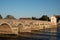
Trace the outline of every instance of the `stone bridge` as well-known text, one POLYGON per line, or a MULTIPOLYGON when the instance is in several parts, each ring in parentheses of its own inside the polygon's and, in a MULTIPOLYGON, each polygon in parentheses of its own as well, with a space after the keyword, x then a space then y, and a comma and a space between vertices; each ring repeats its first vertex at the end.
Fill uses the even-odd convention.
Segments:
POLYGON ((33 20, 25 20, 13 19, 0 19, 0 33, 8 34, 6 33, 11 34, 18 34, 20 32, 31 32, 31 30, 39 30, 45 28, 51 28, 50 25, 51 27, 52 23, 47 21, 33 20))

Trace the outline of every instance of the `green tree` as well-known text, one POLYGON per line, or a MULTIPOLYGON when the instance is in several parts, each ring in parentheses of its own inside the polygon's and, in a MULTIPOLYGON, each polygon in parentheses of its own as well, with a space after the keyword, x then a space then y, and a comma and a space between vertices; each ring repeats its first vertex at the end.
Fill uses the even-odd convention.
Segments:
POLYGON ((47 15, 43 15, 40 19, 39 17, 39 20, 48 21, 50 21, 49 17, 47 15))
POLYGON ((2 19, 3 18, 0 14, 0 19, 2 19))
POLYGON ((37 19, 35 18, 37 17, 32 17, 33 20, 37 19))
POLYGON ((34 20, 40 20, 38 18, 34 17, 31 18, 34 20))
POLYGON ((8 15, 4 18, 7 19, 17 19, 15 17, 11 15, 8 15))

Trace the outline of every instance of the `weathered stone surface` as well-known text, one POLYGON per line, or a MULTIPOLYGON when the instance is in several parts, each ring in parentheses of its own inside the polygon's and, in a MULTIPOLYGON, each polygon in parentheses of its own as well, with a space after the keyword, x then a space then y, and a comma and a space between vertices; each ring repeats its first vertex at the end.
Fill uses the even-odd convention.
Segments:
MULTIPOLYGON (((10 20, 10 19, 0 19, 0 25, 4 24, 4 23, 10 26, 9 26, 12 31, 9 33, 18 34, 18 32, 31 32, 31 30, 41 30, 41 29, 51 28, 51 25, 53 25, 53 24, 51 24, 51 22, 48 22, 48 21, 40 21, 40 20, 18 20, 18 19, 14 20, 13 19, 10 20)), ((1 30, 6 30, 6 28, 1 30)), ((3 27, 4 28, 5 26, 3 27)), ((1 26, 0 26, 1 27, 1 26)), ((1 29, 1 28, 0 29, 1 29)), ((8 31, 9 31, 9 30, 8 31)), ((1 32, 1 31, 0 32, 1 32)))

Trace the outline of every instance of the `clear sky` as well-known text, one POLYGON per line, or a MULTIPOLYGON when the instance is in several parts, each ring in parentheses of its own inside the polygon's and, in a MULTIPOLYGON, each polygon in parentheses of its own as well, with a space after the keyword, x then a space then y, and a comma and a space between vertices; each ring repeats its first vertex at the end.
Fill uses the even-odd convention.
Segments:
POLYGON ((8 15, 12 15, 16 18, 25 17, 33 17, 31 16, 36 17, 41 17, 43 15, 48 15, 49 17, 54 14, 60 15, 60 0, 0 0, 0 14, 4 17, 6 17, 8 15))

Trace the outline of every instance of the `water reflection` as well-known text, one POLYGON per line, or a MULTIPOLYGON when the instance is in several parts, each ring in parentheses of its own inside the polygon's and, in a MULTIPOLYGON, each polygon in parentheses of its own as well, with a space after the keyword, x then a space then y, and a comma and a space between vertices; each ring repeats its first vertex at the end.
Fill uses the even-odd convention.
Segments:
POLYGON ((57 40, 60 40, 60 26, 58 26, 57 29, 57 40))

